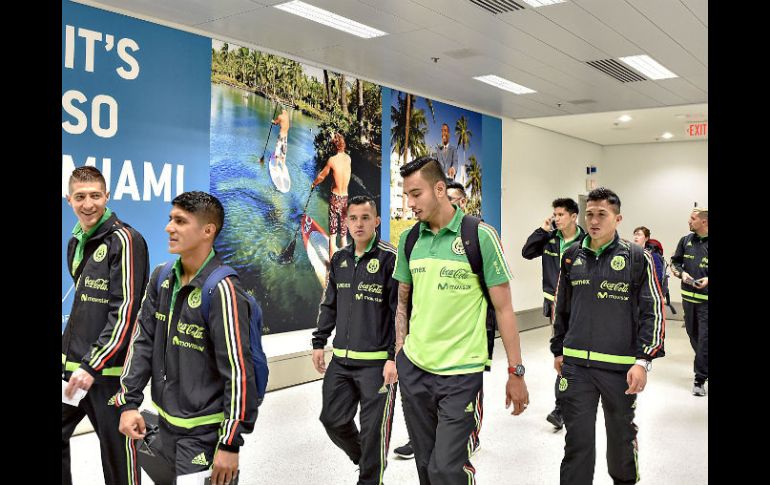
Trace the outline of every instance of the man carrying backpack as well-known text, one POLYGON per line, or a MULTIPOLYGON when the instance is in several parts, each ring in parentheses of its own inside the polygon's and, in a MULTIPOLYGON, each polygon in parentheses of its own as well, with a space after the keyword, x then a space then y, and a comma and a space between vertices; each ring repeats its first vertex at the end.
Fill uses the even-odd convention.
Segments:
POLYGON ((226 485, 236 478, 243 435, 252 431, 257 416, 258 396, 250 345, 250 320, 259 309, 251 304, 237 277, 229 276, 220 279, 209 295, 202 294, 209 276, 224 265, 213 250, 214 241, 224 223, 224 209, 216 198, 206 193, 196 191, 183 193, 175 198, 166 230, 169 235, 169 252, 180 256, 167 273, 163 264, 154 270, 147 287, 130 349, 121 378, 121 389, 115 398, 121 413, 120 431, 132 439, 145 438, 145 422, 138 409, 143 399, 143 389, 152 376, 152 400, 159 413, 160 455, 176 476, 199 472, 212 468, 211 484, 226 485), (161 272, 168 275, 160 282, 161 272))
POLYGON ((323 382, 323 404, 320 419, 333 443, 343 450, 354 463, 360 465, 358 485, 377 485, 382 483, 387 460, 396 390, 397 373, 394 358, 395 328, 394 324, 397 300, 397 283, 392 277, 396 256, 396 248, 379 238, 376 229, 380 222, 374 200, 367 196, 355 196, 348 201, 346 223, 354 242, 333 254, 323 298, 319 307, 317 329, 313 334, 313 365, 319 373, 325 374, 323 382), (332 360, 327 367, 324 361, 324 346, 336 326, 332 360), (359 402, 361 407, 360 421, 361 431, 357 429, 354 420, 359 402))
POLYGON ((497 234, 492 227, 466 215, 448 201, 445 177, 437 160, 430 157, 421 157, 403 166, 400 172, 404 180, 404 192, 409 198, 409 206, 419 221, 417 239, 409 255, 405 250, 410 231, 404 232, 400 238, 394 278, 400 282, 396 320, 396 360, 407 426, 414 448, 415 460, 421 485, 465 485, 475 481, 475 470, 469 461, 468 438, 474 426, 475 399, 482 385, 482 374, 489 359, 487 320, 488 301, 492 302, 507 355, 509 377, 506 386, 506 408, 513 402, 515 415, 521 414, 528 405, 528 394, 524 378, 519 339, 508 282, 511 277, 497 234), (465 251, 469 246, 478 246, 483 264, 479 275, 465 251), (475 230, 464 237, 475 221, 475 230))
MULTIPOLYGON (((546 218, 541 226, 536 229, 528 238, 522 250, 522 256, 526 259, 531 260, 538 257, 542 258, 542 287, 544 299, 543 312, 545 317, 550 318, 552 314, 552 308, 559 272, 562 257, 567 248, 576 243, 580 243, 585 235, 585 230, 576 223, 579 210, 578 204, 572 198, 558 198, 552 202, 553 215, 546 218)), ((558 430, 562 429, 564 424, 559 397, 558 384, 559 379, 557 375, 554 391, 555 395, 555 406, 545 419, 558 430)))
POLYGON ((571 246, 563 255, 554 306, 554 335, 551 340, 555 368, 560 377, 559 391, 566 431, 564 457, 561 464, 561 485, 590 485, 593 481, 596 452, 595 441, 595 425, 598 402, 601 397, 607 435, 607 459, 608 471, 615 484, 633 484, 639 481, 637 454, 637 427, 633 422, 636 405, 636 395, 644 390, 652 359, 662 356, 665 323, 661 290, 655 277, 651 256, 637 245, 619 239, 616 228, 622 219, 620 198, 612 191, 602 187, 588 193, 586 212, 587 235, 580 244, 571 246))

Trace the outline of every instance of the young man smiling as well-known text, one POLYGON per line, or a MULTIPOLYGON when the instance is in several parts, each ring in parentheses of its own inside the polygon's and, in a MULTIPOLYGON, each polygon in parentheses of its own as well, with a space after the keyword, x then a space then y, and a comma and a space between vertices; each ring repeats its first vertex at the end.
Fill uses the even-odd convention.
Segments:
POLYGON ((143 389, 152 376, 152 400, 159 413, 160 454, 176 476, 194 473, 212 468, 212 485, 227 485, 237 476, 240 447, 243 443, 243 434, 252 432, 257 414, 256 386, 249 344, 250 307, 238 279, 230 276, 223 278, 212 290, 208 315, 202 315, 202 288, 208 276, 223 264, 212 248, 224 222, 224 209, 216 197, 198 191, 182 193, 174 199, 166 231, 169 235, 169 253, 180 255, 165 280, 159 282, 162 265, 155 269, 149 281, 121 380, 121 390, 116 396, 116 404, 121 410, 120 431, 130 438, 139 439, 145 437, 145 422, 138 409, 143 400, 143 389))
POLYGON ((136 451, 132 442, 118 433, 119 414, 108 402, 119 387, 119 378, 150 269, 146 243, 137 231, 119 219, 107 206, 109 195, 103 175, 95 167, 83 166, 75 169, 70 176, 68 201, 78 220, 67 249, 67 262, 76 288, 69 319, 62 337, 62 378, 69 381, 64 393, 71 398, 77 389, 89 391, 76 407, 62 403, 62 484, 71 484, 70 438, 77 424, 87 415, 99 439, 105 484, 138 484, 142 478, 136 473, 136 451))
POLYGON ((327 283, 319 310, 316 330, 313 334, 313 364, 318 372, 324 374, 323 389, 323 404, 320 419, 333 443, 345 452, 354 463, 360 465, 358 485, 382 484, 387 459, 396 389, 397 375, 394 359, 395 328, 394 323, 397 300, 397 283, 392 277, 397 249, 379 238, 376 229, 380 222, 375 203, 369 196, 355 196, 348 201, 346 223, 354 243, 336 252, 332 258, 327 283), (324 347, 336 326, 332 361, 327 368, 324 359, 324 347), (356 426, 354 420, 359 401, 361 406, 360 433, 356 426))

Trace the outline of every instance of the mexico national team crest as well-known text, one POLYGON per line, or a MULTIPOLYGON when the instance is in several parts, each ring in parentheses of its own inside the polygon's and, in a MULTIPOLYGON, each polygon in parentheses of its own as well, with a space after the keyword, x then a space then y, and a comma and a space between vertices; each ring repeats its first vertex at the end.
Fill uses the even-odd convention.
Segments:
POLYGON ((613 270, 619 271, 625 268, 625 258, 619 255, 612 258, 611 262, 611 266, 613 270))
POLYGON ((463 243, 461 238, 458 236, 454 241, 452 245, 452 250, 455 254, 460 255, 466 254, 465 253, 465 251, 463 243))
POLYGON ((376 259, 371 259, 367 265, 366 269, 367 268, 368 272, 372 273, 376 273, 378 271, 379 267, 379 260, 375 258, 376 259))
POLYGON ((562 377, 559 381, 559 391, 562 392, 566 391, 566 390, 568 387, 568 382, 566 378, 562 377))
POLYGON ((105 244, 101 244, 94 253, 93 258, 96 262, 100 262, 103 261, 107 253, 107 247, 105 244))
POLYGON ((188 295, 188 306, 191 308, 196 308, 200 306, 201 302, 201 293, 202 293, 200 288, 196 288, 188 295))

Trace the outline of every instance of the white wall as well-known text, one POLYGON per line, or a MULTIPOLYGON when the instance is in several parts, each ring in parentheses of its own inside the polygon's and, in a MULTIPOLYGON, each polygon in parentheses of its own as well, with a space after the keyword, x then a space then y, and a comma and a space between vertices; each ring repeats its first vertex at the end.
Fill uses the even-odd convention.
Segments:
MULTIPOLYGON (((598 167, 598 182, 617 192, 621 200, 623 219, 618 229, 621 236, 631 240, 633 228, 643 225, 651 229, 651 237, 659 240, 663 244, 666 260, 670 259, 680 238, 689 232, 687 222, 692 211, 693 203, 697 201, 699 207, 708 207, 708 141, 703 141, 676 142, 605 146, 601 163, 598 167)), ((678 279, 672 277, 670 281, 671 300, 681 302, 678 279)))
MULTIPOLYGON (((621 197, 623 219, 618 229, 621 236, 631 240, 633 228, 643 224, 651 229, 652 237, 662 242, 667 260, 673 253, 679 238, 688 233, 687 221, 696 200, 700 207, 708 207, 708 141, 699 141, 603 146, 556 133, 503 117, 502 206, 502 243, 515 280, 511 282, 514 309, 518 311, 542 307, 541 270, 540 259, 528 261, 521 257, 521 249, 526 239, 552 211, 551 202, 558 197, 571 197, 577 201, 579 194, 585 194, 585 167, 592 164, 598 167, 597 182, 614 190, 621 197)), ((670 292, 672 301, 680 302, 679 280, 673 277, 670 292)))
POLYGON ((599 166, 603 150, 600 145, 559 134, 509 119, 503 118, 502 127, 503 136, 502 147, 502 203, 501 218, 503 247, 514 278, 511 284, 514 309, 518 311, 534 308, 542 308, 542 268, 540 258, 529 261, 521 257, 521 250, 527 238, 553 211, 551 204, 554 199, 560 197, 571 197, 577 201, 578 194, 585 193, 585 167, 592 164, 599 166))

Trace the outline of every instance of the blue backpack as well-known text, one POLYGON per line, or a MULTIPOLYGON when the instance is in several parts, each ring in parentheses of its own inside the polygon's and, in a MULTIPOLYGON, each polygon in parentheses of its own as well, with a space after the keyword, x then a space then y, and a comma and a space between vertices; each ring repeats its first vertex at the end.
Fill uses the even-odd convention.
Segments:
MULTIPOLYGON (((254 370, 257 392, 257 406, 261 405, 266 392, 269 371, 266 356, 261 345, 262 317, 262 311, 255 298, 247 292, 245 295, 248 303, 250 316, 249 329, 249 339, 250 349, 254 370)), ((208 324, 208 320, 211 296, 215 287, 220 281, 229 276, 239 277, 237 272, 226 264, 214 270, 207 278, 204 283, 201 295, 201 311, 205 323, 208 324)), ((167 279, 173 268, 173 262, 167 262, 161 270, 156 283, 156 291, 159 292, 163 281, 167 279)))

